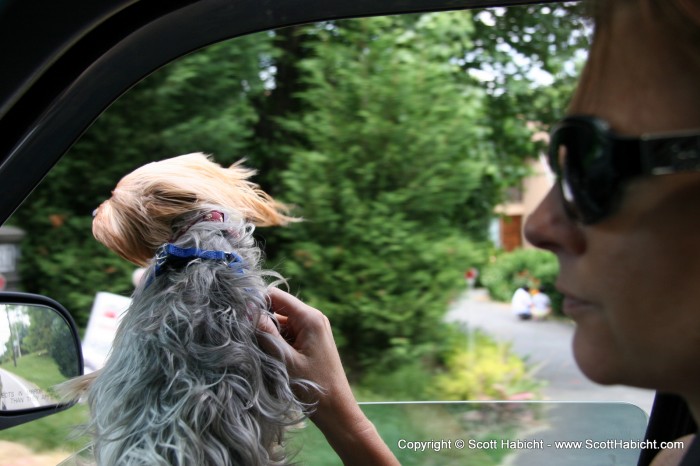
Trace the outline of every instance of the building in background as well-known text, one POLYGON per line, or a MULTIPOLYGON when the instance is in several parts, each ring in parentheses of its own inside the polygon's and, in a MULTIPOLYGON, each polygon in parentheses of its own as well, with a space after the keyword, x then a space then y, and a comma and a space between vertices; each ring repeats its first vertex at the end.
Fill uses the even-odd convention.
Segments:
POLYGON ((496 207, 495 211, 497 215, 492 224, 490 236, 496 246, 508 251, 523 247, 533 247, 524 239, 523 228, 527 218, 535 209, 554 183, 554 176, 548 166, 545 155, 535 159, 530 159, 528 163, 531 169, 531 175, 523 179, 521 186, 510 188, 506 194, 506 201, 496 207))

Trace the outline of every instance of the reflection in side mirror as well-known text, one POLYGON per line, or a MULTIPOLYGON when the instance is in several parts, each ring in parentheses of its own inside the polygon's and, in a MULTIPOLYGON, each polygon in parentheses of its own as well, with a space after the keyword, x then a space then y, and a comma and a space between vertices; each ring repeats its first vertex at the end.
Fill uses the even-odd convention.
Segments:
POLYGON ((39 296, 20 293, 0 293, 0 428, 4 428, 34 419, 64 409, 59 396, 54 389, 56 385, 82 374, 82 355, 75 325, 66 311, 55 301, 39 296))

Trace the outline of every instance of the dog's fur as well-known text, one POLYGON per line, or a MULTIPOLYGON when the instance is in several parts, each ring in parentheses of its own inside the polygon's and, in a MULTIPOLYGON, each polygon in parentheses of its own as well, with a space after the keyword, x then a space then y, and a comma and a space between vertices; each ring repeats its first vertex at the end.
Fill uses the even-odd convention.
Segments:
POLYGON ((281 278, 277 273, 261 270, 261 252, 251 235, 255 225, 280 225, 297 220, 286 215, 287 209, 247 179, 254 173, 237 164, 225 170, 202 154, 190 154, 143 166, 120 180, 110 199, 97 209, 92 229, 96 238, 126 259, 138 265, 149 265, 145 282, 135 290, 132 303, 124 316, 104 369, 70 383, 74 394, 85 389, 91 410, 89 429, 94 438, 94 456, 99 465, 254 465, 287 464, 282 438, 286 427, 302 420, 309 408, 297 399, 290 388, 294 383, 309 391, 318 388, 303 380, 290 380, 284 364, 258 347, 259 339, 264 338, 273 346, 276 340, 256 330, 260 317, 269 318, 265 277, 281 278), (221 262, 199 259, 155 277, 153 257, 158 247, 172 240, 178 247, 234 252, 243 259, 243 267, 230 268, 221 262), (212 209, 225 213, 225 222, 196 221, 212 209))
POLYGON ((286 215, 289 209, 283 204, 276 201, 248 179, 256 173, 242 166, 240 162, 226 169, 208 159, 204 154, 194 153, 148 164, 139 168, 123 178, 114 189, 112 196, 97 209, 93 225, 93 233, 96 239, 125 259, 141 266, 147 266, 157 248, 168 241, 179 228, 184 228, 183 215, 200 210, 207 205, 222 206, 236 213, 256 226, 277 226, 300 220, 286 215))

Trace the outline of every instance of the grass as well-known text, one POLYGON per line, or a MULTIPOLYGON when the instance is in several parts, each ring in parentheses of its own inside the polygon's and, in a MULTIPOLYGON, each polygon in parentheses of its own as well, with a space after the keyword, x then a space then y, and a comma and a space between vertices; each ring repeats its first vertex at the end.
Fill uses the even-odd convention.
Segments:
MULTIPOLYGON (((23 444, 35 452, 61 451, 72 452, 79 450, 89 441, 85 438, 76 437, 76 427, 87 422, 88 410, 85 405, 76 405, 66 410, 19 426, 0 431, 0 441, 4 441, 23 444)), ((2 368, 30 382, 47 391, 57 384, 68 380, 60 372, 58 366, 49 355, 30 354, 19 358, 17 367, 7 362, 3 364, 2 368)))
POLYGON ((68 379, 60 373, 58 366, 53 359, 47 354, 37 354, 33 353, 21 357, 17 360, 18 364, 16 367, 10 362, 6 362, 0 367, 34 384, 43 389, 48 389, 68 379))
MULTIPOLYGON (((455 449, 455 441, 484 440, 507 438, 512 438, 516 431, 517 419, 499 419, 487 422, 473 420, 474 406, 467 403, 448 404, 411 403, 407 404, 363 404, 362 408, 375 425, 385 441, 403 466, 447 466, 469 464, 473 466, 497 466, 510 451, 499 448, 493 449, 455 449), (408 441, 451 441, 451 448, 443 448, 438 451, 429 448, 422 452, 398 448, 401 439, 408 441)), ((20 426, 0 432, 0 440, 21 443, 37 452, 56 450, 75 452, 89 442, 86 437, 72 438, 76 426, 86 422, 88 414, 87 406, 77 405, 63 412, 20 426)), ((307 426, 290 434, 289 451, 299 452, 295 458, 301 466, 341 466, 342 463, 326 441, 323 435, 310 421, 307 426)))
POLYGON ((73 438, 77 426, 84 424, 87 420, 88 414, 87 406, 78 404, 62 412, 31 422, 18 426, 0 431, 0 440, 22 444, 37 452, 42 452, 56 450, 71 452, 77 451, 88 443, 87 438, 73 438))
MULTIPOLYGON (((447 466, 468 464, 474 466, 495 466, 500 464, 503 459, 510 451, 506 449, 456 448, 457 441, 477 440, 482 441, 495 439, 500 443, 500 438, 510 438, 515 432, 515 428, 508 422, 492 425, 485 429, 483 423, 466 422, 465 414, 473 408, 467 404, 449 404, 411 403, 409 404, 362 404, 363 410, 376 426, 382 437, 403 466, 447 466), (414 451, 405 447, 405 442, 433 442, 423 451, 414 451)), ((339 466, 343 464, 324 439, 323 434, 310 422, 306 428, 292 434, 290 440, 292 448, 300 450, 295 459, 303 466, 339 466)))

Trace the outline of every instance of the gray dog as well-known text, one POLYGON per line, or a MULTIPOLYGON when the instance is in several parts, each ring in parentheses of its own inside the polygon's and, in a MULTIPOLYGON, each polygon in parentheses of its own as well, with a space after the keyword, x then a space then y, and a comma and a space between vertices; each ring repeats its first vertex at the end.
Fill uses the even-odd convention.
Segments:
POLYGON ((88 428, 94 439, 93 456, 99 465, 259 465, 288 464, 283 438, 286 428, 303 420, 311 408, 298 400, 291 389, 318 390, 313 384, 302 380, 290 380, 283 362, 258 347, 264 337, 268 350, 276 341, 258 330, 259 319, 274 319, 268 308, 266 278, 283 281, 276 272, 261 270, 262 254, 252 235, 255 225, 274 225, 296 220, 285 215, 285 208, 246 179, 253 173, 237 165, 224 169, 198 153, 146 165, 122 179, 110 198, 97 209, 92 227, 96 237, 123 257, 139 265, 147 265, 146 277, 134 293, 132 303, 122 320, 105 368, 69 383, 73 397, 85 392, 92 412, 88 428))

